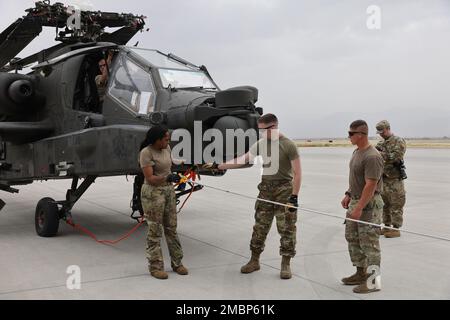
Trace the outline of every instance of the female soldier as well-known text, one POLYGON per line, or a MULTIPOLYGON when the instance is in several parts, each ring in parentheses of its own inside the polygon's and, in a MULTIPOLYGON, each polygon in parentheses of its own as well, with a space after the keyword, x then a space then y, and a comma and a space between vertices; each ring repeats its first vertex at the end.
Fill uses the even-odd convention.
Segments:
POLYGON ((175 190, 171 183, 179 181, 179 176, 171 173, 172 160, 171 155, 171 150, 169 144, 170 137, 167 129, 161 126, 154 126, 147 132, 146 137, 141 145, 140 160, 140 166, 146 179, 141 190, 141 199, 145 217, 148 223, 147 246, 147 258, 149 262, 149 270, 152 276, 159 279, 167 279, 168 275, 164 270, 164 265, 160 243, 163 229, 171 258, 171 265, 173 270, 181 275, 187 275, 188 271, 182 264, 183 253, 176 229, 177 225, 176 202, 175 190))

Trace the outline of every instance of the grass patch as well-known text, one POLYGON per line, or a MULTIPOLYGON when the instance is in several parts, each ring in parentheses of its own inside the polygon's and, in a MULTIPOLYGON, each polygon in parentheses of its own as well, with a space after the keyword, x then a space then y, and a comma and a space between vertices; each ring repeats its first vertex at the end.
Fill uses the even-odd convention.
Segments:
MULTIPOLYGON (((348 139, 312 139, 310 140, 294 140, 298 148, 299 147, 352 147, 352 146, 348 139)), ((450 149, 450 139, 406 139, 407 144, 407 148, 418 148, 441 149, 450 149)), ((378 143, 379 139, 370 139, 370 143, 374 145, 378 143)))

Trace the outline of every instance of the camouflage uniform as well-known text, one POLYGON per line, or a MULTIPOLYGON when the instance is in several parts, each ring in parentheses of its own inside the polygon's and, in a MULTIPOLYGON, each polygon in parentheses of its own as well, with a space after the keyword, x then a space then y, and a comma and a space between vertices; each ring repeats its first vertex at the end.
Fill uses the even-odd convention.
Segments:
MULTIPOLYGON (((281 237, 280 244, 280 255, 285 256, 294 257, 296 253, 295 249, 296 241, 296 231, 297 211, 291 212, 284 207, 257 200, 255 204, 255 223, 251 240, 250 247, 252 252, 259 254, 264 250, 266 237, 271 227, 274 216, 277 224, 277 230, 281 237)), ((292 193, 292 182, 285 180, 264 180, 258 185, 259 193, 259 198, 282 203, 286 203, 286 201, 292 193)))
MULTIPOLYGON (((351 260, 354 266, 363 268, 375 265, 380 266, 381 256, 379 241, 380 229, 381 228, 346 220, 345 237, 347 241, 351 260)), ((381 219, 384 205, 383 200, 380 194, 376 194, 369 202, 363 210, 360 220, 376 224, 381 224, 381 219)), ((347 213, 347 219, 358 204, 359 198, 352 198, 347 213)))
POLYGON ((141 193, 142 205, 144 210, 144 214, 148 224, 147 245, 147 257, 150 267, 150 271, 163 270, 164 266, 160 243, 163 229, 171 258, 171 262, 172 268, 176 268, 182 265, 181 261, 183 257, 181 245, 176 231, 177 227, 176 198, 175 192, 173 186, 168 182, 161 186, 154 186, 146 184, 142 185, 141 193))
POLYGON ((403 159, 406 149, 406 144, 405 140, 399 137, 393 135, 388 138, 378 143, 376 147, 380 152, 384 160, 384 170, 383 177, 384 189, 382 195, 385 205, 383 212, 383 223, 388 226, 392 225, 399 228, 403 223, 403 209, 406 199, 405 194, 404 183, 400 176, 399 170, 395 167, 395 163, 397 163, 403 159))

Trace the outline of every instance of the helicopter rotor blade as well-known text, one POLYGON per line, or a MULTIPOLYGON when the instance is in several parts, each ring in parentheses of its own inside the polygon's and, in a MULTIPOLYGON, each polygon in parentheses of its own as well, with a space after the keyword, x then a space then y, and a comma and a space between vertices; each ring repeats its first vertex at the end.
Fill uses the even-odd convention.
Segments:
POLYGON ((134 35, 140 30, 134 27, 128 27, 128 26, 120 29, 112 33, 108 34, 104 34, 100 36, 97 40, 98 41, 115 43, 119 45, 126 45, 134 36, 134 35))
POLYGON ((12 24, 5 30, 0 34, 0 68, 3 67, 20 52, 34 39, 40 34, 42 30, 42 26, 40 21, 36 19, 25 17, 17 20, 12 24))

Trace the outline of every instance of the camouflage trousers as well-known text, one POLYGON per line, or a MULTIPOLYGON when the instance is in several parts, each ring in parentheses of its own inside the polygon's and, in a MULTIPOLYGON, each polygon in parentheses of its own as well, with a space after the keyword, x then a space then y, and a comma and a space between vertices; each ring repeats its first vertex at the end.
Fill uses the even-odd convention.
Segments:
POLYGON ((396 227, 401 227, 403 223, 403 208, 405 204, 406 200, 404 185, 403 180, 395 179, 383 178, 383 190, 382 194, 383 200, 385 204, 383 212, 383 223, 386 225, 392 225, 396 227))
POLYGON ((145 217, 148 225, 147 242, 147 256, 150 271, 163 270, 164 266, 161 245, 162 231, 164 230, 165 237, 168 247, 171 259, 171 263, 172 267, 180 267, 183 256, 182 248, 177 233, 177 225, 176 198, 174 189, 171 184, 167 184, 160 186, 154 186, 143 184, 141 191, 141 199, 145 217))
MULTIPOLYGON (((381 252, 379 242, 380 228, 351 221, 346 221, 345 236, 348 243, 348 248, 351 260, 354 266, 359 267, 380 266, 381 260, 381 252)), ((376 194, 363 210, 360 220, 377 224, 381 224, 381 220, 384 204, 381 195, 376 194)), ((347 213, 347 218, 357 205, 359 200, 355 199, 351 199, 347 213)))
MULTIPOLYGON (((296 243, 296 230, 297 212, 289 212, 285 207, 264 202, 257 200, 255 204, 255 224, 253 228, 253 232, 250 245, 250 250, 255 253, 259 254, 264 250, 266 237, 271 227, 274 217, 276 218, 277 229, 281 237, 280 244, 280 255, 294 257, 296 253, 295 249, 296 243)), ((286 203, 292 192, 292 183, 289 181, 263 181, 257 186, 260 192, 258 197, 264 199, 282 203, 286 203)))

